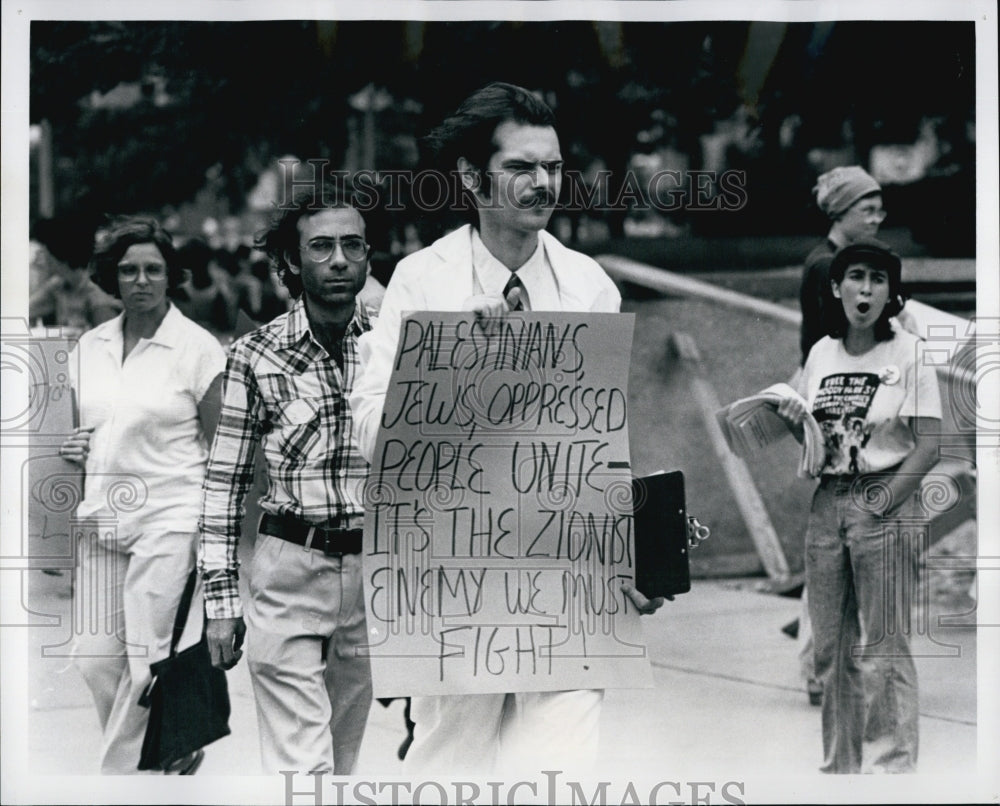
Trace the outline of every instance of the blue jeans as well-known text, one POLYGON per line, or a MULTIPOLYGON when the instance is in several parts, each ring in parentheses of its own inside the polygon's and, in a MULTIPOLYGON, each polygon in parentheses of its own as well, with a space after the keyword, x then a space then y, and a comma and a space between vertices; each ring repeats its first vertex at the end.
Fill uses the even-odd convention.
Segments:
POLYGON ((806 536, 806 583, 809 594, 809 610, 814 632, 816 675, 823 687, 822 726, 824 761, 820 771, 831 773, 887 772, 914 772, 918 749, 918 698, 916 669, 909 651, 910 595, 912 588, 913 563, 909 562, 906 517, 914 515, 913 501, 905 503, 890 519, 874 513, 851 491, 867 477, 824 476, 814 496, 806 536))

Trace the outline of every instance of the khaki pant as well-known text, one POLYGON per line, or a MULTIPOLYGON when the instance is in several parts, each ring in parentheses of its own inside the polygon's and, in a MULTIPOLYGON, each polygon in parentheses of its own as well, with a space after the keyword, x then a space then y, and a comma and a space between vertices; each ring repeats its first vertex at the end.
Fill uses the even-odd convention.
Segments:
MULTIPOLYGON (((74 660, 92 693, 103 732, 100 760, 102 774, 138 774, 137 766, 148 719, 148 710, 137 703, 150 680, 149 664, 168 656, 175 615, 189 574, 194 565, 198 533, 167 533, 140 536, 112 546, 99 543, 92 534, 81 540, 74 590, 74 660)), ((199 585, 196 590, 180 646, 181 650, 201 638, 203 608, 199 585)))
POLYGON ((328 556, 263 533, 258 535, 248 580, 250 596, 245 609, 247 625, 247 655, 256 703, 260 735, 262 764, 266 774, 284 770, 304 773, 322 771, 343 775, 353 772, 372 700, 370 661, 360 651, 367 643, 360 555, 328 556))

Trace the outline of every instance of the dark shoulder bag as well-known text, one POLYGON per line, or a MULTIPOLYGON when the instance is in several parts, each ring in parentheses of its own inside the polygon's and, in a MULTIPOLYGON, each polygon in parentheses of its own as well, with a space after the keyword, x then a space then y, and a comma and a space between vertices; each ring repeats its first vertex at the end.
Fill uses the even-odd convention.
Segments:
POLYGON ((190 607, 197 579, 196 570, 191 570, 175 620, 169 656, 150 665, 152 679, 139 700, 139 704, 149 708, 149 717, 138 766, 138 770, 164 770, 189 754, 229 734, 230 703, 225 672, 212 666, 204 629, 199 642, 181 652, 177 650, 190 607))

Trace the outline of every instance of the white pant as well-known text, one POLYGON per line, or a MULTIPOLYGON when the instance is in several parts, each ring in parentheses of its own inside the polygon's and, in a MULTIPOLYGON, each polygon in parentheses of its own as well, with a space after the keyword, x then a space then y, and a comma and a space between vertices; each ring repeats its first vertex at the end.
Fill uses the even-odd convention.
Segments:
MULTIPOLYGON (((174 621, 188 575, 194 566, 197 533, 166 533, 129 540, 127 550, 120 550, 98 543, 92 534, 85 534, 80 544, 80 560, 74 585, 74 659, 94 697, 103 734, 100 761, 103 774, 137 774, 137 766, 148 719, 148 710, 137 703, 150 678, 149 664, 168 656, 174 621)), ((200 639, 203 608, 199 585, 196 589, 180 648, 185 648, 200 639)))
POLYGON ((414 740, 404 761, 404 772, 412 777, 445 774, 538 774, 540 770, 592 771, 597 758, 601 706, 604 690, 571 690, 563 691, 413 697, 411 715, 415 723, 414 740))

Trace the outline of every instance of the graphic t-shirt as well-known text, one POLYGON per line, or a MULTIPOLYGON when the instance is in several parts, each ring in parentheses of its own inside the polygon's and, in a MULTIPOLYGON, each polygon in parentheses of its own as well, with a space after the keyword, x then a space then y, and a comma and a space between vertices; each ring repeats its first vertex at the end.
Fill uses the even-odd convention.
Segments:
POLYGON ((901 462, 915 447, 915 438, 908 419, 915 417, 941 419, 941 407, 935 367, 923 360, 920 340, 908 332, 897 330, 893 340, 878 343, 863 355, 851 356, 844 348, 842 340, 824 337, 812 348, 799 380, 799 391, 806 400, 824 436, 826 455, 822 474, 846 475, 885 470, 901 462))

